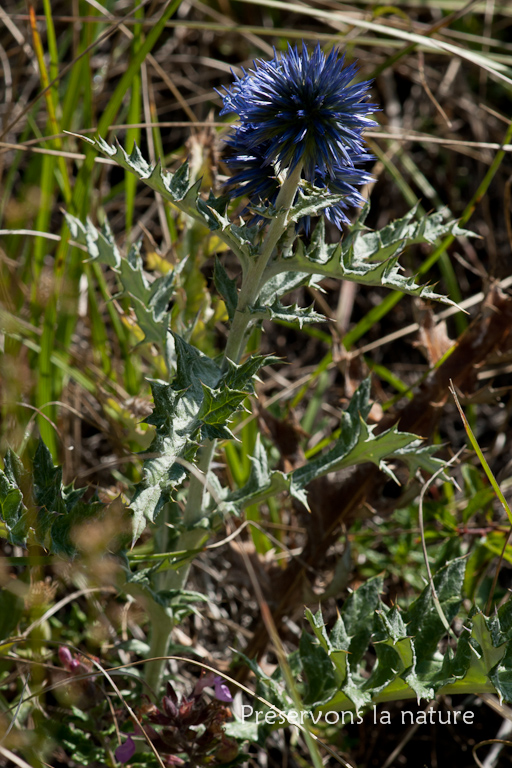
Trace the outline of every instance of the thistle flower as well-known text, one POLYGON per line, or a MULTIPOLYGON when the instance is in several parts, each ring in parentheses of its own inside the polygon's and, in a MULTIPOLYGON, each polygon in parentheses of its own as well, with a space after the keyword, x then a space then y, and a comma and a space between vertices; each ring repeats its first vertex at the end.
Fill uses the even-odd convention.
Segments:
POLYGON ((366 151, 362 135, 365 128, 376 124, 369 116, 377 107, 367 102, 368 81, 350 85, 357 72, 356 64, 344 67, 344 57, 339 58, 336 48, 326 57, 318 44, 311 55, 303 44, 302 54, 289 46, 287 53, 268 62, 256 61, 253 70, 243 73, 223 95, 224 106, 221 114, 235 112, 241 121, 227 142, 234 153, 226 161, 236 173, 228 182, 232 196, 245 195, 274 203, 279 189, 278 174, 286 168, 292 169, 300 162, 303 177, 317 186, 327 188, 330 192, 344 194, 344 201, 325 210, 326 217, 339 228, 348 221, 345 211, 349 205, 360 206, 364 201, 357 188, 371 180, 369 173, 358 166, 373 159, 366 151))
MULTIPOLYGON (((253 201, 275 203, 280 187, 278 177, 274 168, 264 165, 264 148, 255 147, 252 151, 248 149, 242 152, 238 146, 239 153, 226 159, 226 163, 236 172, 227 182, 229 194, 233 197, 246 196, 253 201)), ((331 193, 343 195, 343 200, 323 210, 326 218, 341 230, 343 225, 350 223, 346 212, 350 206, 357 207, 364 205, 365 200, 357 188, 374 180, 372 176, 366 169, 355 167, 355 163, 367 162, 373 159, 373 155, 361 153, 354 160, 354 166, 334 166, 332 175, 322 174, 318 168, 311 181, 316 187, 325 188, 331 193)), ((309 229, 309 216, 300 221, 307 232, 309 229)), ((226 142, 232 146, 232 142, 226 142)))
POLYGON ((301 54, 289 45, 288 52, 279 59, 277 55, 269 62, 257 60, 253 69, 236 78, 232 86, 223 96, 224 106, 221 114, 236 112, 241 123, 231 144, 234 148, 240 139, 244 149, 258 147, 263 150, 266 166, 277 164, 280 170, 294 167, 301 161, 306 179, 312 180, 316 173, 333 176, 336 167, 353 166, 365 152, 362 136, 363 129, 377 124, 367 116, 376 109, 375 105, 367 103, 367 92, 370 86, 370 81, 350 85, 358 70, 354 63, 344 68, 344 57, 338 58, 338 50, 334 48, 326 58, 318 44, 311 55, 304 44, 301 54))

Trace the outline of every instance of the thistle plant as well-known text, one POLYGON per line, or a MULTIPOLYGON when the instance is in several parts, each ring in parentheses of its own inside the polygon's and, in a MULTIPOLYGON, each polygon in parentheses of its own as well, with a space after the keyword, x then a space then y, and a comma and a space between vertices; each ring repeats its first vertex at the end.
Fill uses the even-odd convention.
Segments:
MULTIPOLYGON (((97 260, 115 271, 122 291, 129 299, 145 340, 161 348, 168 370, 167 378, 150 381, 155 407, 146 421, 156 429, 141 476, 129 500, 132 547, 148 525, 157 525, 153 553, 138 556, 125 551, 125 590, 143 601, 149 615, 152 634, 146 680, 158 695, 173 626, 193 610, 192 603, 205 597, 185 589, 190 563, 222 522, 223 514, 243 515, 244 506, 261 503, 278 494, 287 494, 308 506, 307 488, 311 481, 335 471, 370 461, 394 479, 393 462, 402 461, 414 475, 419 469, 433 475, 443 464, 417 436, 393 428, 378 434, 366 422, 370 409, 370 380, 364 380, 341 416, 340 434, 323 453, 288 473, 274 469, 261 440, 255 446, 250 477, 242 487, 231 487, 210 468, 218 446, 233 438, 229 422, 254 390, 254 381, 260 369, 276 360, 258 354, 244 355, 250 331, 267 318, 303 324, 326 320, 311 307, 286 306, 281 300, 293 290, 328 277, 401 291, 410 295, 452 304, 450 300, 402 273, 397 259, 408 244, 432 243, 442 235, 468 234, 441 212, 417 219, 415 209, 377 232, 366 229, 364 222, 369 208, 361 189, 372 178, 363 134, 377 108, 369 99, 370 81, 357 82, 357 65, 346 65, 336 48, 326 56, 318 46, 310 53, 304 44, 300 53, 295 47, 267 62, 259 61, 223 92, 223 114, 233 113, 239 118, 227 143, 233 176, 227 183, 226 194, 204 198, 186 163, 173 174, 147 163, 136 146, 129 155, 121 146, 80 137, 133 174, 188 217, 186 221, 208 227, 239 261, 240 275, 230 278, 219 257, 215 259, 214 283, 225 304, 229 325, 224 355, 213 360, 191 344, 185 330, 170 322, 169 302, 180 284, 183 262, 149 284, 137 244, 124 256, 119 250, 107 224, 101 229, 67 214, 72 239, 86 246, 91 260, 97 260), (246 220, 230 220, 230 200, 246 196, 246 220), (326 238, 325 218, 343 232, 332 244, 326 238), (141 560, 151 567, 138 569, 141 560)), ((35 517, 21 489, 26 486, 23 467, 10 452, 0 479, 1 514, 10 540, 21 547, 34 539, 51 551, 69 556, 76 552, 70 533, 75 524, 109 511, 98 499, 85 503, 82 490, 62 486, 62 474, 41 442, 34 460, 33 503, 38 507, 35 517)))
POLYGON ((280 189, 279 173, 289 174, 300 166, 302 178, 329 192, 340 195, 340 200, 323 209, 324 216, 340 229, 350 222, 345 212, 349 206, 362 206, 365 201, 358 188, 372 180, 371 175, 361 166, 373 159, 367 152, 363 137, 364 129, 377 124, 369 116, 377 108, 367 100, 370 81, 350 85, 357 73, 356 64, 344 67, 344 59, 335 48, 326 58, 318 44, 311 56, 305 46, 301 55, 289 45, 288 54, 268 62, 255 62, 255 69, 236 81, 223 95, 224 106, 221 114, 235 112, 240 122, 227 142, 234 154, 226 161, 238 172, 229 180, 233 197, 244 193, 253 200, 259 198, 275 203, 280 189))

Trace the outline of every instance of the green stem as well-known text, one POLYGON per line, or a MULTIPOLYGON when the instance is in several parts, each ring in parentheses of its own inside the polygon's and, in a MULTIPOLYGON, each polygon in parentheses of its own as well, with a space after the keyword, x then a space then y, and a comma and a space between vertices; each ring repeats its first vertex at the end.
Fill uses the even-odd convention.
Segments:
POLYGON ((237 308, 223 357, 237 363, 245 346, 245 334, 251 318, 249 310, 250 305, 254 303, 263 287, 262 280, 267 265, 279 240, 288 227, 289 221, 289 212, 297 191, 298 186, 301 176, 302 167, 300 163, 289 174, 282 186, 276 201, 276 209, 281 209, 280 213, 272 220, 265 239, 261 253, 257 259, 250 264, 242 284, 238 300, 237 308))
POLYGON ((184 523, 186 527, 191 527, 198 523, 203 516, 202 508, 205 489, 205 482, 215 450, 216 444, 216 440, 206 440, 202 448, 200 458, 197 465, 198 470, 202 473, 202 477, 192 476, 190 482, 187 498, 187 502, 184 517, 184 523))
POLYGON ((144 665, 144 679, 157 697, 159 694, 165 662, 165 658, 161 658, 167 655, 174 622, 171 612, 163 606, 158 603, 139 585, 130 581, 125 587, 125 591, 141 603, 149 617, 151 628, 150 646, 147 659, 144 665))
MULTIPOLYGON (((287 229, 289 212, 296 194, 301 175, 302 167, 300 163, 289 173, 282 186, 276 201, 276 208, 282 210, 271 222, 260 254, 250 265, 243 280, 236 310, 224 353, 224 361, 229 360, 238 364, 246 343, 246 332, 250 323, 251 315, 249 308, 257 299, 262 287, 262 278, 268 263, 280 238, 287 229)), ((202 516, 204 485, 197 477, 191 477, 188 499, 184 517, 185 526, 195 522, 202 516)), ((206 478, 215 450, 216 441, 208 441, 204 447, 199 466, 206 478)))
POLYGON ((163 614, 160 616, 152 617, 151 626, 151 636, 148 660, 145 664, 145 680, 157 697, 161 688, 163 672, 166 661, 163 657, 167 656, 174 622, 169 616, 163 614))
MULTIPOLYGON (((249 308, 257 299, 262 287, 262 279, 267 265, 280 238, 288 227, 289 212, 296 194, 301 175, 302 165, 298 164, 289 174, 283 184, 276 201, 276 208, 281 210, 271 223, 264 241, 261 253, 250 265, 243 280, 238 300, 237 308, 224 353, 224 361, 228 359, 233 362, 238 363, 245 347, 247 330, 251 320, 251 314, 249 308)), ((184 523, 186 527, 196 525, 203 515, 204 482, 194 475, 190 481, 187 504, 184 515, 184 523)), ((216 441, 210 439, 204 445, 198 467, 206 479, 215 450, 216 441)), ((198 543, 192 543, 195 548, 198 543)))
MULTIPOLYGON (((238 364, 245 347, 248 328, 251 322, 250 306, 257 300, 264 282, 264 273, 279 240, 288 227, 290 209, 294 201, 301 176, 302 167, 300 163, 289 173, 280 189, 275 205, 280 212, 272 221, 265 236, 260 254, 250 263, 244 274, 236 311, 227 342, 223 358, 225 367, 227 359, 238 364)), ((207 537, 207 531, 198 525, 204 514, 205 483, 216 448, 216 440, 208 440, 203 445, 197 466, 202 475, 191 477, 183 520, 185 530, 180 537, 175 547, 179 550, 193 550, 199 548, 207 537)), ((173 623, 167 614, 160 616, 150 610, 150 616, 152 620, 151 643, 149 659, 167 655, 173 623)), ((159 575, 165 579, 165 589, 182 589, 187 581, 191 560, 179 569, 166 571, 159 575)), ((145 679, 158 694, 164 665, 163 661, 148 661, 145 670, 145 679)))

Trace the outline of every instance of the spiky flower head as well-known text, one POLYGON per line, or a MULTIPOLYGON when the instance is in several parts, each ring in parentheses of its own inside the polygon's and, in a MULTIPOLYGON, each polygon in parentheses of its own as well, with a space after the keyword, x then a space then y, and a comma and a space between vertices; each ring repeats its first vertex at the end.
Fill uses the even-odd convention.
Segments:
POLYGON ((344 57, 334 48, 326 57, 318 44, 311 55, 303 43, 302 53, 289 45, 287 53, 268 62, 257 60, 254 69, 243 73, 222 96, 224 104, 221 114, 235 112, 240 119, 234 133, 227 142, 234 153, 227 161, 236 173, 229 182, 233 196, 242 194, 274 202, 279 188, 278 175, 286 169, 290 170, 300 163, 303 178, 334 193, 344 194, 343 201, 325 210, 327 218, 339 227, 348 221, 345 211, 349 205, 360 206, 364 201, 357 187, 371 180, 371 176, 358 166, 374 158, 367 153, 362 133, 365 129, 376 124, 369 116, 377 107, 367 101, 370 81, 351 84, 357 73, 356 64, 344 67, 344 57))
MULTIPOLYGON (((247 196, 253 201, 265 201, 275 204, 280 188, 279 179, 273 166, 265 165, 266 145, 243 149, 243 136, 239 135, 226 142, 237 152, 226 159, 226 163, 233 169, 234 173, 227 182, 232 197, 247 196)), ((355 165, 373 160, 373 155, 359 152, 356 157, 350 150, 351 157, 353 161, 353 165, 334 166, 332 174, 321 173, 318 167, 313 177, 309 179, 316 187, 324 188, 330 193, 343 195, 343 199, 324 210, 326 218, 341 230, 343 225, 351 223, 346 212, 350 206, 357 207, 363 206, 366 201, 357 188, 374 180, 367 170, 355 165)), ((305 229, 309 230, 309 216, 300 221, 305 229)))
POLYGON ((344 55, 340 59, 338 49, 333 49, 326 57, 318 44, 311 55, 304 44, 301 53, 289 45, 287 53, 268 62, 259 60, 254 63, 254 69, 243 73, 223 95, 224 106, 221 114, 236 112, 241 122, 237 132, 241 132, 245 148, 265 147, 264 165, 277 165, 280 169, 293 168, 300 162, 303 166, 305 178, 312 180, 316 173, 333 177, 336 167, 354 165, 360 155, 366 155, 361 132, 377 123, 368 116, 377 108, 366 101, 371 81, 351 84, 358 72, 355 63, 344 68, 344 55))

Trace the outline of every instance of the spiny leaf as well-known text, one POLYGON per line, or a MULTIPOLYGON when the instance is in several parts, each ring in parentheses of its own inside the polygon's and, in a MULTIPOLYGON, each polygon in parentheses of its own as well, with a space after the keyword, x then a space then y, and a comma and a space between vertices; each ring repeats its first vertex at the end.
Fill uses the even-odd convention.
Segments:
POLYGON ((420 467, 433 473, 443 466, 443 462, 431 456, 434 447, 421 447, 417 436, 409 433, 401 433, 395 427, 379 435, 374 435, 374 428, 367 425, 365 421, 371 408, 370 398, 370 378, 364 380, 352 398, 348 407, 342 414, 340 436, 332 448, 289 474, 270 469, 264 448, 258 439, 251 461, 251 471, 248 482, 241 488, 223 495, 223 502, 233 512, 251 503, 258 503, 285 490, 307 507, 306 488, 313 480, 330 472, 367 462, 372 462, 392 478, 396 480, 388 461, 398 459, 407 464, 413 473, 420 467))
POLYGON ((187 343, 178 334, 172 333, 176 355, 176 375, 172 385, 175 390, 187 390, 192 393, 199 403, 202 399, 202 383, 210 387, 215 387, 221 378, 221 371, 217 364, 195 347, 187 343))
POLYGON ((197 201, 197 210, 200 212, 211 231, 222 230, 229 228, 231 224, 230 220, 226 215, 227 208, 229 201, 229 197, 223 196, 216 199, 211 190, 208 199, 205 201, 200 198, 197 201))
POLYGON ((453 305, 452 301, 432 291, 429 287, 416 284, 414 279, 401 274, 397 259, 406 246, 422 243, 432 243, 438 238, 447 234, 468 236, 472 234, 459 227, 455 220, 444 221, 447 211, 437 212, 415 221, 416 207, 404 217, 390 224, 377 232, 363 232, 362 226, 355 227, 340 244, 326 245, 324 237, 324 223, 320 223, 314 233, 309 248, 299 247, 293 257, 278 259, 270 265, 267 271, 268 279, 281 272, 293 270, 299 272, 349 280, 367 285, 386 287, 426 299, 436 300, 453 305))
POLYGON ((301 218, 308 216, 315 216, 325 209, 338 203, 343 199, 344 195, 330 193, 326 188, 319 188, 308 182, 303 180, 300 187, 295 201, 288 214, 288 221, 298 222, 301 218))
POLYGON ((24 503, 23 496, 20 486, 24 481, 26 474, 20 460, 10 448, 4 459, 4 470, 0 472, 0 518, 4 523, 8 533, 8 541, 16 546, 26 546, 30 526, 27 508, 24 503))
POLYGON ((360 438, 362 420, 366 419, 371 407, 369 403, 370 387, 370 379, 366 378, 362 383, 352 398, 346 411, 342 412, 341 425, 341 435, 334 447, 321 456, 310 461, 305 465, 294 471, 292 475, 292 486, 297 489, 303 489, 314 479, 334 470, 357 445, 360 438))
POLYGON ((40 440, 34 456, 33 469, 33 490, 35 501, 39 508, 36 521, 36 534, 39 541, 44 542, 57 516, 65 514, 65 507, 61 492, 62 484, 62 468, 54 466, 50 452, 44 443, 40 440))
POLYGON ((457 221, 448 219, 450 212, 447 208, 422 216, 419 220, 415 220, 418 207, 416 204, 403 218, 394 221, 379 231, 366 233, 355 238, 353 248, 353 257, 356 262, 362 259, 384 259, 394 254, 397 246, 401 250, 410 245, 424 243, 433 244, 437 238, 450 234, 457 236, 475 236, 471 232, 460 227, 457 221))
POLYGON ((428 446, 422 447, 422 441, 413 433, 399 432, 396 425, 382 433, 374 435, 375 426, 368 425, 361 419, 361 431, 359 441, 343 461, 340 468, 346 465, 351 466, 367 462, 373 463, 393 480, 399 483, 387 461, 398 458, 409 466, 412 473, 421 468, 433 474, 445 465, 442 460, 434 458, 431 454, 436 451, 436 446, 428 446))
MULTIPOLYGON (((390 458, 398 459, 406 464, 413 477, 420 469, 432 475, 439 470, 444 463, 442 460, 432 456, 439 448, 439 446, 422 444, 422 439, 412 440, 404 447, 394 451, 390 458)), ((443 479, 448 479, 448 475, 442 473, 443 479)))
POLYGON ((130 506, 133 513, 133 542, 139 537, 148 522, 154 522, 165 504, 172 499, 174 491, 186 477, 187 472, 180 460, 193 461, 200 438, 219 439, 231 439, 232 435, 228 427, 230 418, 253 388, 252 383, 257 371, 271 359, 264 356, 252 356, 239 366, 228 360, 224 374, 216 363, 176 334, 172 334, 174 345, 173 363, 175 370, 175 376, 171 383, 155 380, 150 382, 154 400, 154 411, 145 421, 156 427, 156 433, 148 451, 156 456, 144 462, 142 479, 136 487, 130 506))
POLYGON ((280 358, 270 355, 252 355, 246 359, 242 364, 236 364, 227 358, 226 363, 226 372, 223 376, 224 386, 234 389, 243 390, 250 393, 253 393, 253 381, 256 377, 260 369, 275 362, 280 362, 280 358))
MULTIPOLYGON (((252 456, 248 456, 251 463, 251 468, 248 481, 243 487, 231 492, 224 492, 223 506, 231 511, 235 513, 241 508, 252 501, 256 497, 266 493, 267 491, 271 492, 272 476, 269 469, 267 454, 264 447, 261 442, 259 434, 257 435, 256 442, 252 456)), ((283 473, 280 474, 284 477, 283 473)))
POLYGON ((200 423, 197 417, 200 405, 200 398, 194 397, 194 393, 159 380, 150 382, 154 401, 154 411, 145 421, 156 426, 156 433, 148 451, 157 456, 145 460, 141 480, 137 485, 130 504, 133 514, 133 543, 139 537, 148 522, 154 522, 166 502, 170 501, 172 490, 180 484, 186 475, 186 469, 176 460, 180 458, 192 460, 197 448, 195 440, 200 428, 200 423))
POLYGON ((352 399, 348 409, 342 414, 341 427, 341 435, 333 448, 293 472, 292 485, 298 489, 303 489, 313 480, 329 472, 368 462, 373 463, 392 479, 398 482, 388 462, 393 459, 398 459, 407 464, 413 474, 419 467, 434 473, 443 466, 443 462, 431 456, 435 448, 429 447, 421 448, 421 443, 416 435, 398 431, 396 426, 378 435, 374 434, 375 427, 367 425, 365 420, 370 410, 369 395, 370 382, 368 378, 359 388, 352 399))
POLYGON ((276 300, 289 293, 297 288, 306 284, 311 284, 312 276, 305 273, 283 271, 270 278, 261 289, 259 296, 259 304, 264 306, 274 304, 276 300))
POLYGON ((248 481, 244 486, 236 490, 222 494, 222 505, 224 509, 236 514, 248 504, 259 503, 282 492, 287 491, 307 507, 307 497, 303 490, 292 487, 291 476, 277 470, 270 471, 266 452, 258 434, 253 455, 249 457, 251 464, 251 469, 248 481))
MULTIPOLYGON (((415 697, 419 700, 429 700, 436 694, 479 693, 496 691, 505 701, 512 701, 512 606, 510 601, 491 617, 486 617, 475 607, 468 616, 462 616, 463 628, 457 644, 455 657, 451 648, 441 648, 439 644, 446 635, 445 627, 438 614, 429 584, 405 613, 396 605, 390 608, 379 602, 383 579, 379 578, 365 583, 348 597, 331 632, 327 633, 320 611, 315 615, 306 608, 306 617, 314 631, 314 637, 306 633, 301 638, 298 657, 307 680, 306 703, 322 712, 365 708, 374 703, 396 701, 415 697), (333 675, 336 686, 331 698, 327 698, 333 675), (367 660, 375 654, 377 660, 370 665, 367 660)), ((462 602, 461 592, 467 558, 459 558, 448 563, 434 575, 434 585, 441 609, 450 624, 455 618, 462 602)), ((264 694, 267 681, 256 669, 264 694)), ((280 680, 280 672, 271 683, 275 686, 280 680)))
POLYGON ((307 607, 305 610, 305 616, 313 630, 316 637, 322 647, 327 653, 335 668, 334 673, 336 682, 339 686, 347 680, 347 675, 349 676, 351 672, 347 668, 350 640, 346 633, 343 620, 339 615, 330 635, 328 635, 323 619, 321 609, 314 615, 307 607))
POLYGON ((141 534, 148 522, 154 522, 166 502, 171 501, 172 491, 186 478, 186 471, 178 459, 192 460, 197 450, 196 439, 199 435, 201 423, 198 415, 202 404, 203 396, 202 382, 214 388, 220 379, 221 371, 212 360, 173 333, 174 349, 175 375, 172 383, 156 380, 150 382, 154 401, 154 410, 145 421, 156 427, 156 433, 148 451, 157 456, 144 460, 142 479, 137 485, 130 504, 133 514, 133 544, 141 534))
MULTIPOLYGON (((317 187, 305 180, 301 180, 296 199, 288 212, 287 219, 287 223, 296 222, 305 217, 318 215, 323 210, 340 202, 344 196, 340 194, 331 193, 328 189, 317 187)), ((265 219, 273 219, 283 210, 276 207, 274 203, 257 204, 253 203, 250 206, 250 211, 265 219)))
POLYGON ((306 323, 324 322, 328 319, 323 315, 316 312, 313 307, 284 306, 276 299, 272 305, 265 305, 260 302, 249 308, 252 314, 259 319, 279 320, 289 322, 298 322, 300 329, 306 323))
POLYGON ((409 686, 399 675, 403 668, 398 653, 392 645, 381 643, 375 643, 375 651, 377 659, 370 676, 367 681, 363 685, 371 695, 373 702, 384 689, 388 692, 393 691, 400 699, 400 694, 405 696, 409 686))
POLYGON ((200 180, 191 186, 188 164, 184 164, 173 174, 163 169, 159 161, 154 167, 146 161, 137 148, 129 155, 117 141, 115 146, 110 145, 101 138, 96 139, 80 136, 78 137, 90 144, 124 168, 135 175, 142 181, 179 209, 199 222, 208 226, 236 253, 242 265, 246 266, 251 255, 251 236, 247 228, 233 226, 222 213, 225 208, 225 197, 215 198, 212 193, 206 202, 200 198, 200 180))
POLYGON ((327 653, 332 647, 323 619, 322 611, 319 609, 316 614, 313 614, 311 610, 306 607, 305 610, 305 616, 314 632, 319 642, 327 653))
POLYGON ((495 682, 499 693, 502 684, 498 682, 500 677, 500 670, 505 671, 508 665, 507 656, 509 652, 508 641, 511 637, 502 632, 499 619, 496 615, 488 618, 483 615, 481 611, 475 609, 465 623, 462 635, 458 642, 457 652, 453 661, 452 670, 455 677, 464 681, 465 685, 481 686, 486 683, 489 676, 495 682))
POLYGON ((503 639, 507 643, 505 653, 497 665, 491 671, 490 678, 498 693, 501 699, 509 702, 512 701, 512 644, 511 640, 512 634, 512 605, 510 599, 502 606, 498 612, 498 617, 500 630, 503 634, 498 643, 503 639))
POLYGON ((327 653, 321 645, 307 633, 302 633, 299 644, 299 653, 302 667, 306 677, 306 684, 303 702, 305 706, 318 706, 328 701, 333 695, 336 683, 332 664, 327 653))
POLYGON ((373 627, 373 616, 379 604, 379 597, 383 587, 383 580, 381 575, 367 580, 357 591, 351 593, 345 602, 340 612, 340 617, 343 621, 347 633, 350 637, 350 643, 348 648, 350 655, 349 660, 350 668, 355 671, 360 660, 365 652, 373 627))
POLYGON ((21 485, 26 488, 29 482, 29 476, 23 469, 20 461, 11 450, 4 459, 4 471, 0 473, 0 517, 7 528, 9 539, 13 544, 26 547, 30 540, 35 540, 53 554, 73 557, 77 551, 72 539, 73 528, 98 515, 105 509, 105 505, 94 498, 86 503, 83 498, 87 488, 75 489, 72 485, 62 486, 62 468, 55 466, 48 448, 40 441, 35 453, 33 463, 32 486, 30 490, 31 500, 25 500, 21 485), (29 513, 31 507, 34 511, 29 513))
POLYGON ((229 439, 232 435, 230 431, 226 428, 226 424, 234 412, 239 409, 240 405, 247 396, 247 392, 229 389, 228 387, 213 389, 203 383, 203 399, 198 416, 209 438, 229 439))
MULTIPOLYGON (((420 662, 431 657, 439 641, 445 635, 445 628, 435 604, 430 586, 427 586, 420 596, 411 605, 404 618, 409 634, 415 637, 416 652, 420 662)), ((434 585, 439 603, 448 623, 453 621, 462 602, 461 596, 466 563, 465 558, 459 558, 452 561, 438 571, 434 578, 434 585)))
POLYGON ((159 277, 150 285, 146 277, 138 244, 134 244, 126 257, 121 256, 107 222, 100 232, 88 219, 85 225, 73 216, 65 214, 73 238, 80 243, 86 245, 91 260, 97 260, 113 269, 118 275, 122 288, 122 292, 129 295, 139 325, 145 336, 145 341, 155 343, 163 347, 165 344, 168 322, 167 308, 176 288, 178 277, 186 262, 186 259, 165 275, 159 277))
MULTIPOLYGON (((404 681, 416 694, 419 700, 432 698, 434 691, 432 685, 419 677, 416 668, 416 652, 413 639, 408 633, 404 622, 401 616, 398 606, 394 606, 386 615, 384 611, 378 615, 383 627, 385 637, 381 642, 394 650, 397 659, 392 663, 391 668, 395 674, 399 674, 404 681)), ((375 639, 377 652, 380 646, 375 639)))
POLYGON ((66 212, 64 214, 73 240, 81 244, 86 246, 91 260, 98 260, 115 270, 119 269, 121 262, 121 255, 113 239, 111 231, 107 224, 102 231, 96 229, 88 217, 85 225, 77 218, 66 212))

